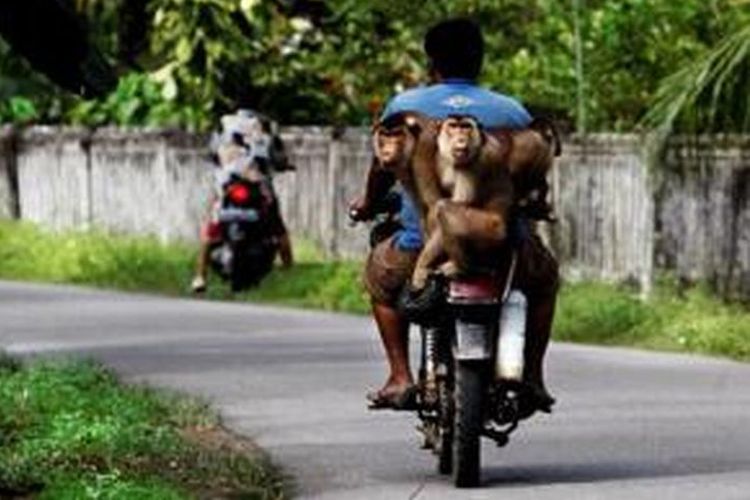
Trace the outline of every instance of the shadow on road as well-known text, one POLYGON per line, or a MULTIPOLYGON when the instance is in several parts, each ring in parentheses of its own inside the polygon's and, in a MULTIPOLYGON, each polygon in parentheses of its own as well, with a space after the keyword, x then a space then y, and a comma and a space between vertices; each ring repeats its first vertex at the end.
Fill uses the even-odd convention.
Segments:
POLYGON ((485 487, 505 487, 575 483, 590 483, 620 480, 719 474, 746 471, 750 471, 750 461, 717 461, 714 456, 703 461, 697 460, 688 460, 669 463, 656 463, 642 462, 638 463, 619 461, 590 463, 586 462, 571 464, 555 464, 497 467, 486 467, 483 474, 485 487))

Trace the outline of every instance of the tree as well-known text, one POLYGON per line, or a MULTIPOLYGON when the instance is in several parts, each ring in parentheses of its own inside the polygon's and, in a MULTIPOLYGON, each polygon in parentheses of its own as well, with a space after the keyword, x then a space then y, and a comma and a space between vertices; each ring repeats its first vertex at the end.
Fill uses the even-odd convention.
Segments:
MULTIPOLYGON (((729 30, 739 29, 737 0, 580 0, 580 53, 584 71, 576 73, 576 34, 571 0, 379 0, 74 0, 78 12, 85 17, 94 43, 123 77, 119 89, 105 98, 75 103, 56 92, 51 100, 17 86, 14 95, 32 100, 44 120, 62 117, 83 123, 170 124, 206 129, 220 113, 239 107, 259 108, 285 123, 365 124, 371 120, 373 112, 397 91, 427 81, 426 64, 421 41, 428 26, 449 16, 466 15, 479 20, 486 38, 486 59, 480 83, 517 97, 533 109, 550 113, 570 123, 584 113, 589 130, 632 130, 649 107, 662 79, 707 54, 729 30), (576 91, 582 89, 579 109, 576 91)), ((15 76, 3 68, 13 62, 0 62, 0 75, 15 76)))
POLYGON ((750 132, 750 37, 750 25, 746 25, 728 36, 702 57, 665 79, 661 84, 651 109, 644 119, 644 124, 652 128, 656 128, 665 133, 676 131, 699 133, 704 132, 750 132))

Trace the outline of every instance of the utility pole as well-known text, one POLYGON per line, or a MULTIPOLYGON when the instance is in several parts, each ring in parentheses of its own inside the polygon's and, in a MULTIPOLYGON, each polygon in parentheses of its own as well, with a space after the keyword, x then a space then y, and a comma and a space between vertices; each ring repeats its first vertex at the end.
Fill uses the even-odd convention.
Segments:
POLYGON ((582 0, 572 0, 573 4, 574 28, 575 72, 576 70, 577 92, 577 132, 581 134, 586 133, 587 124, 585 95, 585 79, 583 61, 584 56, 583 51, 583 44, 581 30, 581 4, 582 0))

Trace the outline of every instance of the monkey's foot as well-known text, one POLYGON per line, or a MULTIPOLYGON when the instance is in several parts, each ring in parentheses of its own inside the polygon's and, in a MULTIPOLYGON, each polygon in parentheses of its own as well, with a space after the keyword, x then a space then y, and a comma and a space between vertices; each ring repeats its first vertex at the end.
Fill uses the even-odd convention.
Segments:
POLYGON ((439 270, 441 274, 448 278, 454 278, 460 275, 461 272, 457 264, 453 261, 448 261, 440 266, 439 270))
POLYGON ((425 288, 428 279, 430 275, 429 269, 415 269, 410 284, 410 292, 417 293, 425 288))

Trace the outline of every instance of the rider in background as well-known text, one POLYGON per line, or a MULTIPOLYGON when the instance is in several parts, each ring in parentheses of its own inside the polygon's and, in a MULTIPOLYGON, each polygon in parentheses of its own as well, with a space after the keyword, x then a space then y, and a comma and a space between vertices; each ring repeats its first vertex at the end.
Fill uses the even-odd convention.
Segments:
MULTIPOLYGON (((381 119, 406 111, 415 111, 437 119, 444 119, 451 115, 473 115, 486 129, 501 128, 519 129, 525 127, 533 120, 526 109, 513 98, 479 87, 476 82, 482 66, 484 43, 479 27, 469 19, 452 19, 440 23, 429 30, 423 44, 430 63, 431 85, 408 90, 396 96, 388 103, 381 119)), ((390 370, 389 376, 381 389, 367 395, 372 407, 397 408, 411 405, 415 391, 408 356, 408 337, 409 323, 398 310, 397 304, 401 291, 409 279, 423 242, 418 213, 410 196, 403 195, 400 217, 403 228, 372 249, 366 263, 364 283, 371 298, 372 311, 383 343, 390 370)), ((549 338, 557 290, 558 274, 557 264, 538 236, 528 230, 518 244, 519 264, 514 287, 522 290, 528 299, 526 366, 524 378, 532 389, 534 409, 549 411, 554 401, 544 386, 542 364, 549 338)), ((351 206, 358 213, 369 214, 377 200, 359 199, 351 206)))
POLYGON ((273 201, 272 206, 276 207, 269 221, 274 227, 272 232, 278 240, 279 252, 284 267, 289 267, 294 263, 289 236, 278 208, 278 200, 274 191, 272 182, 275 172, 290 169, 283 144, 278 136, 273 133, 270 120, 260 114, 247 110, 239 110, 234 114, 221 117, 221 131, 213 136, 211 143, 211 152, 217 167, 214 171, 214 187, 209 198, 208 216, 201 225, 200 236, 200 247, 195 274, 191 286, 193 293, 203 293, 207 287, 207 276, 211 246, 221 238, 217 216, 223 191, 223 187, 233 174, 255 176, 267 181, 268 195, 273 201))

